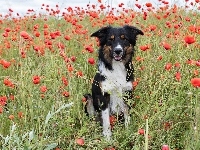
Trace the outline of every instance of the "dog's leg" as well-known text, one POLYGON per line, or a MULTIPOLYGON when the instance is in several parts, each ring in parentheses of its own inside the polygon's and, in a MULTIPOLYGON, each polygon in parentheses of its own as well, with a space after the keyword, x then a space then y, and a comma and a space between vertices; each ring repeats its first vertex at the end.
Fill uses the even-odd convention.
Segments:
POLYGON ((124 110, 124 115, 125 123, 125 127, 129 127, 128 126, 130 122, 129 109, 127 105, 124 110))
POLYGON ((93 99, 91 95, 89 94, 85 94, 84 96, 86 99, 85 112, 91 117, 95 116, 96 114, 93 104, 93 99))
POLYGON ((109 107, 109 106, 104 110, 102 110, 102 114, 103 126, 103 135, 107 138, 105 139, 110 140, 111 136, 112 132, 111 134, 111 129, 109 115, 109 110, 110 112, 109 107))
MULTIPOLYGON (((123 110, 125 122, 125 127, 129 127, 128 126, 130 122, 129 107, 129 106, 125 104, 124 111, 123 110)), ((126 100, 128 102, 131 98, 132 100, 132 92, 130 89, 129 91, 125 91, 123 98, 123 99, 125 102, 126 104, 126 100)))

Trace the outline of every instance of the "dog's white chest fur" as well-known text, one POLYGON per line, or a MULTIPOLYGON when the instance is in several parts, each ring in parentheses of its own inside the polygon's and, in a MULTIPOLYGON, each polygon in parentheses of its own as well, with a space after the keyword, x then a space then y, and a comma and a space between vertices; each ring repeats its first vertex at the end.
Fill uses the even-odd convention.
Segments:
POLYGON ((129 82, 126 81, 127 72, 123 62, 113 60, 112 64, 113 70, 106 69, 104 63, 100 62, 99 63, 99 70, 101 74, 102 75, 106 78, 105 79, 101 84, 101 88, 103 93, 106 92, 109 94, 110 94, 110 109, 111 113, 117 113, 124 112, 126 108, 125 104, 122 97, 123 92, 128 90, 132 90, 132 84, 129 80, 129 82))

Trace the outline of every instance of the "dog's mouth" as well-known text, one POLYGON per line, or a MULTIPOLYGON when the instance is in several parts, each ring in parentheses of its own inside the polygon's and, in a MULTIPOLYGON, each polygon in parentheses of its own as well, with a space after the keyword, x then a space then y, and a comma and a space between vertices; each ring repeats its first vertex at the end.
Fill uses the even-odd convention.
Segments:
POLYGON ((122 55, 120 55, 114 54, 113 56, 116 61, 121 61, 122 59, 122 55))

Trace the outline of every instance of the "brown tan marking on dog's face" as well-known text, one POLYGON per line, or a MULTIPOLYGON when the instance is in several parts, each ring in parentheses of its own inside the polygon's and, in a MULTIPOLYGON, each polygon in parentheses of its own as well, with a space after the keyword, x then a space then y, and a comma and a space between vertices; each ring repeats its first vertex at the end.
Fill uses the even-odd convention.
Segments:
POLYGON ((123 60, 124 65, 125 64, 131 59, 133 52, 134 49, 132 45, 130 43, 130 45, 125 47, 124 50, 126 54, 123 60))
POLYGON ((112 60, 111 55, 111 50, 112 50, 111 46, 104 45, 103 50, 104 57, 110 64, 112 60))

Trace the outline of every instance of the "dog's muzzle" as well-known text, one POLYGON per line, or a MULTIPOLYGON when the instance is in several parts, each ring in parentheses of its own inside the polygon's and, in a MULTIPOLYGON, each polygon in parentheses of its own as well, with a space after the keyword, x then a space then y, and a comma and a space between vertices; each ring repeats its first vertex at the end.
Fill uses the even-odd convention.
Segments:
POLYGON ((120 46, 120 48, 116 47, 115 49, 114 47, 113 56, 116 61, 120 61, 122 58, 123 54, 123 50, 120 46))

